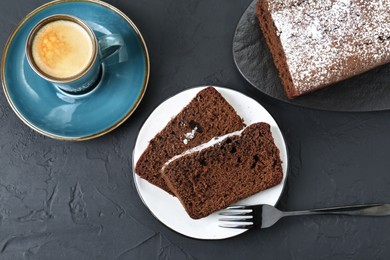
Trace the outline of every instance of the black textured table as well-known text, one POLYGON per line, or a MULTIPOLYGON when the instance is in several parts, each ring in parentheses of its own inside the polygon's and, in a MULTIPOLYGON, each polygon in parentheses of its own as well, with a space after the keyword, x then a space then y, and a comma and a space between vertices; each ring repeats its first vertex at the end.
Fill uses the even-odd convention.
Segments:
MULTIPOLYGON (((251 1, 207 1, 113 0, 108 2, 120 9, 132 19, 141 31, 149 48, 151 60, 151 75, 148 89, 138 109, 125 123, 111 133, 93 140, 81 142, 64 142, 45 137, 30 129, 19 120, 8 104, 2 91, 0 100, 0 259, 331 259, 388 259, 390 255, 390 217, 374 218, 365 217, 319 216, 284 219, 272 228, 261 230, 252 230, 234 238, 217 241, 194 240, 175 233, 155 219, 139 198, 133 182, 131 156, 138 130, 152 110, 165 99, 185 89, 198 85, 213 84, 233 88, 253 97, 269 110, 279 124, 287 143, 290 163, 287 185, 278 205, 280 209, 288 210, 390 201, 390 111, 364 113, 347 113, 329 112, 302 108, 269 98, 250 86, 241 76, 234 64, 232 54, 232 39, 237 22, 251 1)), ((7 38, 19 21, 28 13, 47 1, 29 0, 16 1, 4 0, 0 2, 0 46, 2 50, 7 38)))

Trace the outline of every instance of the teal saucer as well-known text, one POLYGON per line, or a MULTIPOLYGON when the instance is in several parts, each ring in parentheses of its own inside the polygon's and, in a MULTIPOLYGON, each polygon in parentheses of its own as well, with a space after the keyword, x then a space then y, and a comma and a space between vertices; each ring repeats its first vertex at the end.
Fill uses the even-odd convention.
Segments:
POLYGON ((30 127, 40 133, 56 139, 67 140, 88 140, 106 134, 120 125, 134 112, 145 93, 149 77, 150 67, 148 51, 142 36, 138 29, 128 17, 116 8, 104 2, 92 0, 61 0, 48 3, 31 12, 17 27, 8 40, 3 53, 2 62, 2 82, 5 94, 10 105, 20 119, 30 127), (68 14, 81 18, 93 29, 97 37, 108 34, 120 34, 123 38, 125 43, 117 55, 103 64, 103 70, 101 81, 93 91, 83 95, 70 95, 63 92, 41 78, 31 69, 26 58, 25 47, 27 36, 34 25, 44 18, 54 14, 68 14))

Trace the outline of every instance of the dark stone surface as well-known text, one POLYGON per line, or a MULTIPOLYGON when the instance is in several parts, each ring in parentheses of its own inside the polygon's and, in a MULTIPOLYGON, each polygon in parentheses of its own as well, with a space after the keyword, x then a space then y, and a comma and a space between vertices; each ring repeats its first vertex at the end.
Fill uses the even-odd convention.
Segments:
MULTIPOLYGON (((304 217, 285 219, 269 229, 251 231, 230 239, 218 241, 202 241, 184 237, 170 230, 154 218, 138 197, 132 178, 131 156, 138 130, 153 108, 173 94, 196 85, 213 84, 231 87, 255 98, 271 112, 280 126, 287 142, 290 158, 290 170, 286 188, 278 207, 285 210, 290 210, 376 202, 390 202, 390 133, 390 111, 363 113, 342 113, 321 111, 302 108, 268 97, 250 86, 241 76, 234 64, 232 54, 232 41, 237 22, 251 1, 140 0, 114 0, 108 2, 123 10, 139 27, 148 45, 151 58, 151 79, 146 95, 136 112, 119 128, 103 137, 85 142, 65 142, 47 138, 31 130, 18 119, 9 106, 2 91, 0 97, 0 259, 269 259, 388 259, 390 255, 390 217, 372 218, 329 216, 304 217)), ((17 1, 4 0, 0 2, 1 50, 14 27, 25 15, 46 1, 41 0, 17 1)))

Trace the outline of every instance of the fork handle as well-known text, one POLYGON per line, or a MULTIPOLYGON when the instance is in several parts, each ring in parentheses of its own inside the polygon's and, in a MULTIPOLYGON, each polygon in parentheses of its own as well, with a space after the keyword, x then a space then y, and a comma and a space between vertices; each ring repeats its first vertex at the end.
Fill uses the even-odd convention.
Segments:
POLYGON ((364 205, 360 205, 346 206, 327 208, 310 210, 295 211, 291 211, 283 212, 283 217, 289 216, 308 215, 314 215, 323 214, 334 215, 338 214, 343 215, 369 216, 383 216, 390 215, 390 204, 368 204, 364 205))

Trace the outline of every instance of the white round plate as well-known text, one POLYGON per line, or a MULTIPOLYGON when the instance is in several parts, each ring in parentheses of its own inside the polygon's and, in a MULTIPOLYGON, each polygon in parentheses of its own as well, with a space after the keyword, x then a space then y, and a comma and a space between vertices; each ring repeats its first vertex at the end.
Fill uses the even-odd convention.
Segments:
MULTIPOLYGON (((218 225, 218 214, 214 213, 207 217, 197 220, 190 218, 177 198, 139 177, 134 171, 135 165, 141 155, 146 148, 152 138, 177 114, 194 98, 197 93, 206 86, 186 90, 170 98, 158 106, 151 114, 145 122, 140 131, 136 142, 133 154, 133 168, 135 185, 142 200, 156 218, 173 230, 186 236, 199 239, 223 239, 239 235, 247 230, 221 228, 218 225)), ((287 152, 285 143, 281 132, 276 122, 266 109, 253 99, 237 91, 220 87, 215 87, 229 103, 233 106, 236 111, 244 120, 247 125, 257 122, 265 122, 270 124, 272 133, 276 144, 279 149, 282 162, 283 172, 283 179, 280 184, 236 203, 237 204, 266 204, 275 205, 281 195, 285 182, 287 171, 287 152)))

